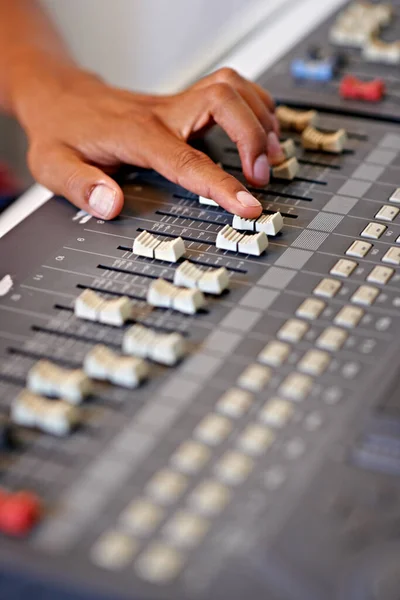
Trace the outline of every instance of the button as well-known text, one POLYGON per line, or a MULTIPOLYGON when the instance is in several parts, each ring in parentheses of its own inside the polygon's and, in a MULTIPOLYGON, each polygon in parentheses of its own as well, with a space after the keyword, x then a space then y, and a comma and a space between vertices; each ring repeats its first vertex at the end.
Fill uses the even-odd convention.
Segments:
POLYGON ((380 220, 392 222, 400 212, 400 209, 394 206, 386 205, 385 204, 378 212, 375 216, 375 218, 380 220))
POLYGON ((372 102, 379 102, 383 99, 385 92, 385 82, 381 79, 376 79, 367 81, 363 81, 351 75, 347 75, 342 78, 339 89, 341 97, 345 99, 351 99, 372 102))
POLYGON ((390 280, 394 273, 394 269, 389 267, 376 266, 367 277, 367 281, 383 285, 387 283, 390 280))
POLYGON ((301 142, 304 149, 339 154, 343 152, 347 141, 347 135, 346 130, 340 129, 331 133, 326 133, 319 130, 312 126, 308 126, 302 133, 301 142))
POLYGON ((252 459, 238 452, 230 451, 223 455, 220 461, 216 465, 214 470, 217 477, 225 483, 229 485, 239 485, 245 481, 254 467, 254 463, 252 459))
POLYGON ((364 311, 360 308, 352 306, 344 306, 339 312, 336 316, 334 320, 335 324, 348 328, 352 328, 357 326, 364 314, 364 311))
POLYGON ((135 569, 137 574, 143 579, 151 583, 162 584, 170 582, 176 578, 182 570, 184 562, 181 553, 177 550, 163 543, 157 542, 152 544, 144 554, 142 554, 136 562, 135 569))
POLYGON ((351 275, 357 266, 357 262, 346 259, 341 259, 331 268, 330 273, 337 276, 346 278, 351 275))
POLYGON ((365 238, 374 239, 376 240, 380 238, 386 230, 387 228, 386 226, 378 223, 369 223, 366 228, 362 231, 360 235, 365 238))
POLYGON ((122 356, 114 352, 104 345, 99 344, 95 346, 86 354, 83 365, 85 373, 90 377, 94 379, 104 380, 119 386, 130 388, 135 388, 139 386, 141 382, 147 378, 149 374, 149 365, 143 359, 132 356, 122 356))
POLYGON ((98 311, 97 320, 101 323, 120 327, 130 319, 132 315, 132 310, 133 306, 131 301, 128 297, 125 296, 115 299, 103 301, 98 311))
POLYGON ((228 225, 226 225, 217 233, 216 243, 216 247, 220 249, 247 254, 255 255, 259 256, 265 251, 268 246, 268 239, 265 233, 261 232, 251 235, 245 235, 239 232, 228 225))
POLYGON ((288 344, 282 342, 276 341, 270 341, 264 348, 258 356, 258 359, 260 362, 268 365, 277 367, 282 365, 286 360, 290 354, 291 348, 288 344))
POLYGON ((400 188, 397 188, 392 194, 389 199, 391 202, 400 204, 400 188))
POLYGON ((232 227, 237 230, 256 232, 263 232, 268 236, 274 236, 282 230, 284 224, 282 215, 278 212, 266 215, 264 214, 257 219, 247 219, 234 214, 232 223, 232 227))
POLYGON ((11 418, 12 422, 25 427, 36 428, 51 435, 62 436, 68 435, 78 425, 81 420, 81 413, 78 408, 62 400, 51 400, 35 394, 27 390, 22 390, 14 400, 11 407, 11 418))
POLYGON ((77 318, 94 321, 98 320, 99 311, 104 301, 104 299, 92 290, 86 289, 79 296, 75 301, 74 306, 74 313, 77 318))
POLYGON ((218 203, 211 199, 201 196, 199 196, 199 203, 203 205, 212 206, 218 207, 219 205, 218 203))
POLYGON ((158 472, 150 481, 147 485, 146 488, 147 493, 156 501, 163 505, 169 505, 176 501, 184 492, 187 486, 187 480, 184 476, 169 469, 165 469, 158 472))
POLYGON ((220 415, 210 414, 202 420, 196 429, 195 432, 196 437, 208 445, 215 446, 223 442, 230 433, 232 429, 232 424, 230 420, 220 415))
POLYGON ((171 458, 171 462, 174 467, 186 474, 194 474, 201 470, 205 464, 209 461, 211 454, 210 450, 206 446, 194 441, 186 441, 176 451, 171 458))
POLYGON ((274 178, 288 181, 293 180, 300 170, 300 166, 296 157, 292 157, 277 165, 272 166, 272 174, 274 178))
POLYGON ((313 293, 318 296, 328 298, 333 298, 338 292, 342 286, 342 282, 329 278, 325 278, 315 288, 313 293))
POLYGON ((241 450, 253 456, 258 456, 264 453, 271 446, 275 439, 275 434, 268 428, 255 424, 249 424, 238 439, 238 444, 241 450))
POLYGON ((160 308, 171 308, 179 312, 186 314, 194 314, 200 309, 204 307, 206 303, 203 293, 197 289, 191 289, 179 288, 163 279, 160 278, 153 281, 148 288, 146 298, 148 305, 160 308))
POLYGON ((123 353, 132 356, 136 356, 142 358, 148 358, 156 362, 169 366, 173 366, 186 354, 186 345, 183 336, 177 333, 164 334, 156 332, 146 327, 136 324, 131 327, 124 333, 122 347, 123 353))
POLYGON ((61 398, 73 404, 80 404, 91 392, 92 387, 90 378, 80 369, 65 369, 47 360, 42 359, 35 364, 29 371, 27 377, 27 386, 33 393, 46 396, 61 398))
POLYGON ((351 245, 346 252, 347 255, 358 258, 362 258, 366 256, 373 246, 371 243, 363 241, 355 240, 351 245))
POLYGON ((288 138, 280 144, 281 149, 286 159, 296 156, 296 147, 293 139, 288 138))
POLYGON ((294 109, 281 105, 276 108, 276 116, 282 129, 287 129, 301 132, 310 125, 315 125, 318 118, 318 113, 314 110, 303 111, 294 109))
POLYGON ((204 293, 219 295, 225 290, 228 289, 230 281, 228 271, 223 267, 217 269, 203 270, 188 261, 184 261, 177 268, 174 273, 174 285, 180 287, 185 287, 191 289, 198 289, 204 293))
POLYGON ((266 424, 274 427, 281 428, 285 426, 291 419, 295 411, 293 404, 289 401, 278 398, 273 398, 267 402, 261 410, 259 415, 260 419, 266 424))
POLYGON ((163 528, 163 532, 173 544, 182 547, 193 547, 200 543, 210 527, 210 523, 203 518, 187 511, 178 511, 172 518, 163 528))
POLYGON ((108 531, 100 537, 91 550, 91 559, 96 566, 113 571, 121 570, 126 567, 131 563, 132 559, 138 550, 138 545, 132 537, 117 531, 108 531))
POLYGON ((271 378, 272 374, 271 369, 268 367, 257 364, 254 364, 247 367, 240 376, 238 380, 238 383, 241 387, 246 389, 255 393, 260 392, 267 384, 271 378))
POLYGON ((199 484, 192 493, 189 498, 189 503, 192 508, 205 515, 213 516, 221 512, 229 502, 230 498, 230 493, 228 488, 217 481, 211 480, 206 480, 199 484))
POLYGON ((298 401, 302 400, 308 395, 311 390, 312 385, 313 381, 311 377, 302 374, 296 373, 292 373, 286 378, 280 387, 280 392, 285 396, 293 400, 298 401))
POLYGON ((383 258, 382 257, 382 262, 395 265, 400 267, 400 248, 392 247, 385 253, 385 254, 383 258))
POLYGON ((328 327, 322 333, 317 340, 316 343, 318 347, 326 350, 335 351, 339 350, 343 345, 347 338, 348 334, 343 330, 336 327, 328 327))
POLYGON ((253 400, 252 394, 236 388, 233 388, 224 393, 217 403, 217 410, 223 414, 231 418, 239 418, 246 413, 252 404, 253 400))
POLYGON ((304 300, 297 310, 296 312, 296 316, 308 319, 313 320, 318 318, 326 306, 324 301, 312 298, 307 298, 309 299, 304 300))
POLYGON ((133 501, 122 513, 120 517, 120 522, 121 528, 125 529, 132 533, 139 535, 148 535, 154 531, 164 517, 164 510, 155 504, 145 499, 133 501))
POLYGON ((162 241, 146 231, 142 231, 134 240, 132 252, 139 256, 158 259, 169 262, 176 262, 185 255, 185 244, 182 238, 178 237, 170 240, 162 241))
POLYGON ((325 371, 329 364, 331 359, 328 353, 318 350, 309 350, 303 357, 299 363, 298 367, 301 371, 310 375, 319 376, 325 371))
POLYGON ((308 330, 309 329, 309 325, 303 321, 295 319, 290 319, 282 326, 277 335, 279 339, 289 342, 295 343, 300 341, 308 330))
POLYGON ((21 537, 30 533, 32 529, 37 523, 41 516, 41 507, 39 499, 35 494, 25 491, 21 491, 14 493, 8 493, 1 489, 0 494, 0 532, 9 536, 21 537))
POLYGON ((351 301, 357 304, 365 306, 370 306, 374 303, 376 299, 379 294, 379 289, 375 288, 376 287, 365 285, 361 285, 351 297, 351 301))

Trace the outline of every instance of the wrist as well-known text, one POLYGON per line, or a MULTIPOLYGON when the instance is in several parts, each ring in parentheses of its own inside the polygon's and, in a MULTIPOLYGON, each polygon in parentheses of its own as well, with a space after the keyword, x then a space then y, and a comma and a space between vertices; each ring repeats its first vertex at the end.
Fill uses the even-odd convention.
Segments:
POLYGON ((84 81, 97 81, 96 76, 82 70, 67 56, 54 56, 45 52, 28 50, 22 50, 13 59, 9 77, 9 102, 11 113, 17 118, 28 133, 40 114, 42 120, 46 119, 46 106, 56 106, 61 96, 78 85, 82 85, 84 81))

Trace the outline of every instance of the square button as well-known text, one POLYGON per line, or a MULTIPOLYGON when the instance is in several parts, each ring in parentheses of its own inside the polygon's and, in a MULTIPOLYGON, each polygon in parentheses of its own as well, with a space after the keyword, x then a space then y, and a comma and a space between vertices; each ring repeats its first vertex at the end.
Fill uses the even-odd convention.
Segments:
POLYGON ((391 247, 385 254, 382 259, 382 262, 395 265, 400 267, 400 248, 395 247, 391 247))
POLYGON ((301 341, 301 340, 309 328, 309 325, 303 321, 296 319, 289 319, 280 329, 277 334, 278 338, 284 341, 295 343, 301 341))
POLYGON ((334 320, 335 324, 348 328, 353 328, 357 326, 364 314, 364 312, 361 308, 353 306, 344 306, 339 312, 336 316, 334 320))
POLYGON ((362 231, 360 235, 365 238, 374 239, 376 240, 380 238, 386 230, 387 228, 385 225, 377 223, 369 223, 366 228, 362 231))
POLYGON ((164 514, 164 509, 154 503, 144 499, 133 501, 123 512, 120 518, 120 526, 132 533, 139 535, 148 535, 154 531, 163 518, 164 514))
POLYGON ((325 302, 321 300, 313 298, 308 298, 300 305, 296 312, 296 316, 301 317, 307 319, 313 320, 318 318, 326 306, 325 302))
POLYGON ((171 464, 177 469, 186 474, 194 474, 201 470, 211 457, 211 452, 206 446, 194 441, 190 440, 183 443, 171 457, 171 464))
POLYGON ((238 439, 238 445, 242 451, 253 456, 258 456, 264 453, 273 443, 275 439, 275 434, 269 428, 256 424, 249 424, 238 439))
POLYGON ((311 377, 298 373, 292 373, 286 378, 280 387, 279 391, 286 397, 296 401, 301 401, 310 393, 313 381, 311 377))
POLYGON ((339 350, 343 345, 347 338, 347 332, 337 327, 327 327, 318 338, 316 343, 318 347, 326 350, 335 351, 339 350))
POLYGON ((333 298, 338 292, 342 286, 342 283, 336 280, 328 278, 325 278, 317 285, 313 292, 315 295, 326 298, 333 298))
POLYGON ((366 256, 373 246, 371 243, 365 241, 355 240, 346 252, 347 255, 358 258, 362 258, 366 256))
POLYGON ((146 489, 149 495, 156 501, 163 505, 169 505, 176 501, 184 492, 187 486, 187 480, 184 476, 169 469, 165 469, 158 472, 149 482, 146 489))
POLYGON ((264 348, 258 356, 259 362, 272 366, 279 367, 285 362, 288 357, 290 353, 291 349, 290 345, 282 342, 276 341, 270 341, 264 348))
POLYGON ((268 425, 278 428, 284 427, 290 420, 294 414, 295 410, 294 405, 290 402, 286 400, 278 398, 273 398, 267 402, 261 410, 259 416, 261 421, 268 425))
POLYGON ((228 485, 238 485, 244 482, 254 467, 254 463, 251 458, 241 453, 234 451, 230 451, 225 454, 222 457, 215 467, 215 472, 218 478, 228 485))
POLYGON ((399 214, 400 210, 398 207, 388 205, 384 205, 378 212, 375 216, 375 218, 381 220, 391 222, 395 219, 398 214, 399 214))
POLYGON ((375 301, 379 294, 379 289, 375 288, 376 287, 365 285, 361 285, 352 296, 351 299, 352 302, 363 306, 371 306, 375 301))
POLYGON ((187 511, 180 511, 174 515, 170 521, 168 521, 163 529, 164 534, 176 545, 182 547, 192 547, 197 545, 202 539, 209 529, 210 523, 203 518, 187 511))
POLYGON ((325 371, 329 364, 331 359, 329 353, 319 350, 309 350, 303 357, 300 362, 298 367, 301 371, 310 375, 317 376, 321 375, 325 371))
POLYGON ((252 364, 246 368, 240 376, 238 380, 238 385, 246 390, 251 391, 256 393, 261 391, 265 387, 269 381, 272 375, 271 369, 269 367, 258 364, 252 364))
POLYGON ((236 388, 232 388, 224 393, 219 400, 217 404, 217 411, 231 418, 241 418, 249 409, 253 402, 253 395, 246 391, 236 388))
POLYGON ((330 274, 337 276, 346 278, 350 276, 353 272, 357 266, 357 262, 351 260, 345 259, 341 259, 330 269, 330 274))
POLYGON ((386 284, 390 280, 394 273, 394 269, 389 267, 376 266, 367 277, 367 281, 372 283, 376 283, 382 285, 386 284))
POLYGON ((138 576, 145 580, 155 584, 163 584, 168 583, 175 579, 179 574, 183 567, 184 561, 183 557, 179 551, 163 543, 157 542, 151 545, 139 558, 136 562, 135 569, 138 576))
POLYGON ((389 201, 395 203, 400 204, 400 188, 397 188, 392 194, 389 199, 389 201))
POLYGON ((223 510, 230 500, 230 494, 229 489, 219 482, 212 480, 205 480, 196 487, 190 496, 189 501, 190 506, 202 514, 209 516, 215 516, 223 510))
POLYGON ((232 429, 232 424, 230 420, 222 416, 214 414, 210 414, 204 418, 195 430, 195 434, 198 439, 211 446, 216 446, 224 441, 230 433, 232 429))

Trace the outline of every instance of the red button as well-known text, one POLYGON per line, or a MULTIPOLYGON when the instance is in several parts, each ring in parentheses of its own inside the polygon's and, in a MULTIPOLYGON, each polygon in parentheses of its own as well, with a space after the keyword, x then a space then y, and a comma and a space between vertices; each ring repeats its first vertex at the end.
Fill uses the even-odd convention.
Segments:
POLYGON ((340 86, 340 94, 343 99, 353 99, 371 102, 377 102, 381 101, 385 93, 385 84, 383 80, 379 79, 372 80, 367 82, 350 75, 346 75, 342 80, 340 86))
POLYGON ((21 491, 13 494, 0 493, 0 531, 8 535, 15 536, 22 536, 30 532, 30 531, 37 522, 40 516, 41 509, 39 499, 33 493, 21 491))

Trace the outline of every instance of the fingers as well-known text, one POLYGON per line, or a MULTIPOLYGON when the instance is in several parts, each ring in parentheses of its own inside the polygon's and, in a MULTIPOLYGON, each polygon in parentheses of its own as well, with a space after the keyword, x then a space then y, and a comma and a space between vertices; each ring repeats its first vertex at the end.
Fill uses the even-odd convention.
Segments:
POLYGON ((248 192, 244 186, 235 178, 225 172, 203 153, 192 148, 183 141, 176 138, 160 125, 148 135, 146 148, 141 148, 148 166, 153 168, 167 178, 194 193, 214 200, 221 206, 231 213, 239 215, 245 218, 256 218, 262 213, 262 207, 258 200, 248 192))
POLYGON ((123 194, 116 182, 99 169, 86 163, 76 152, 65 146, 59 145, 46 149, 32 147, 29 152, 28 159, 31 171, 36 180, 47 187, 56 194, 64 196, 79 208, 101 219, 112 219, 120 213, 123 205, 123 194))
MULTIPOLYGON (((255 185, 266 185, 269 180, 269 165, 276 165, 281 163, 285 158, 280 146, 278 137, 280 133, 278 121, 274 113, 275 105, 269 93, 260 86, 245 79, 232 69, 223 68, 202 80, 193 87, 201 88, 202 92, 217 95, 217 104, 213 114, 214 119, 225 129, 230 137, 237 143, 241 155, 243 170, 247 179, 255 185), (264 140, 266 151, 261 152, 255 157, 255 151, 248 148, 260 148, 260 144, 253 140, 256 136, 260 141, 260 132, 255 131, 253 121, 253 131, 249 129, 249 115, 246 116, 243 107, 240 111, 242 116, 241 120, 236 120, 237 128, 235 132, 230 125, 234 120, 234 114, 229 118, 226 109, 226 103, 228 99, 228 89, 238 93, 261 125, 267 136, 264 140), (221 109, 218 105, 218 95, 220 99, 221 109), (228 86, 224 97, 224 87, 228 86), (243 133, 238 132, 240 127, 243 133), (220 88, 218 93, 218 84, 220 88)), ((236 116, 239 116, 239 106, 237 102, 236 116)))

